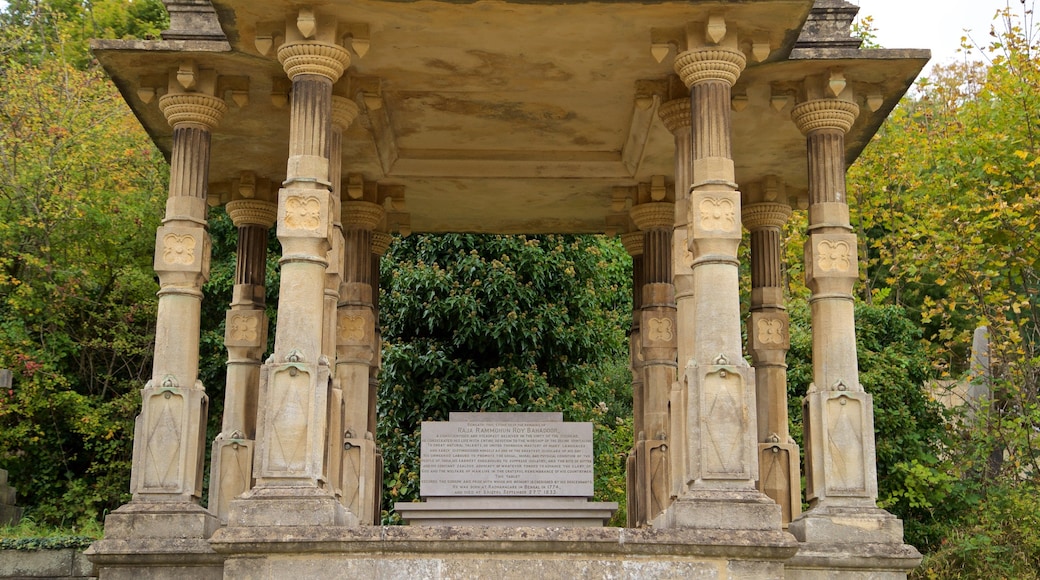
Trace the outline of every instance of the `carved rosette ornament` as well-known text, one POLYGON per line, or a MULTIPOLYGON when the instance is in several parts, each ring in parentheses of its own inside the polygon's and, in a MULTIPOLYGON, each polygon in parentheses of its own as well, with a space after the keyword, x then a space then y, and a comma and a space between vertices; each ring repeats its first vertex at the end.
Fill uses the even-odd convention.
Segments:
POLYGON ((223 116, 228 111, 228 106, 222 99, 202 93, 171 93, 162 96, 159 101, 159 108, 166 118, 171 127, 195 125, 210 130, 218 126, 223 116))
POLYGON ((283 44, 278 50, 277 57, 290 80, 301 75, 314 75, 326 77, 334 81, 338 80, 350 65, 351 59, 349 51, 338 45, 312 41, 303 41, 283 44))
POLYGON ((705 231, 731 232, 737 229, 736 210, 735 205, 732 200, 726 198, 706 197, 700 201, 700 227, 705 231))
POLYGON ((226 211, 236 227, 240 227, 252 225, 268 228, 272 227, 276 221, 277 215, 277 205, 271 202, 256 200, 235 200, 226 204, 226 211))
POLYGON ((826 129, 831 129, 847 133, 851 128, 859 114, 859 108, 855 103, 837 99, 818 99, 801 103, 794 108, 791 114, 794 121, 802 133, 807 135, 814 131, 826 129))
POLYGON ((746 66, 746 56, 738 50, 721 47, 713 47, 686 51, 679 54, 674 60, 674 70, 682 80, 688 88, 703 82, 720 81, 733 86, 746 66))

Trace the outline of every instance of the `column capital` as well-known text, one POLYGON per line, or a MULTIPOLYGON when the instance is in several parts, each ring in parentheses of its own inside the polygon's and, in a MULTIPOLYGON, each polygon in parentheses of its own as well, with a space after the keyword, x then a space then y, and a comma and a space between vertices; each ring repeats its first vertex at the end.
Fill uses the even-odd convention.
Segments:
POLYGON ((231 201, 226 204, 226 211, 236 227, 254 225, 269 228, 275 224, 277 216, 277 204, 269 201, 243 199, 231 201))
POLYGON ((384 218, 386 213, 382 206, 374 203, 363 201, 347 201, 342 203, 341 218, 344 227, 353 227, 366 230, 374 230, 384 218))
POLYGON ((665 126, 671 133, 676 134, 683 130, 689 130, 692 125, 692 114, 689 99, 683 98, 666 101, 658 108, 658 114, 665 126))
POLYGON ((337 81, 350 65, 351 59, 350 52, 345 48, 336 44, 305 40, 286 43, 277 49, 277 57, 288 77, 294 80, 299 75, 314 75, 326 77, 333 82, 337 81))
POLYGON ((763 202, 743 206, 741 219, 744 227, 751 231, 759 229, 772 227, 777 228, 782 228, 786 223, 792 214, 792 210, 790 206, 786 204, 771 202, 763 202))
POLYGON ((723 82, 731 86, 735 84, 746 65, 746 57, 740 50, 720 46, 694 49, 680 53, 674 60, 674 70, 688 87, 701 83, 710 81, 723 82))
POLYGON ((228 109, 228 106, 222 99, 202 93, 168 93, 160 98, 159 107, 170 125, 175 129, 181 126, 195 126, 210 131, 217 127, 228 109))
POLYGON ((380 256, 384 256, 393 240, 393 236, 389 233, 377 231, 373 231, 371 241, 372 253, 380 256))
POLYGON ((355 102, 345 97, 333 95, 332 100, 332 119, 333 128, 342 131, 347 130, 357 117, 359 113, 359 107, 355 102))
POLYGON ((630 215, 633 221, 638 228, 643 231, 647 231, 655 229, 667 229, 671 230, 674 226, 674 204, 670 202, 650 202, 633 206, 630 211, 630 215))
POLYGON ((640 231, 633 231, 621 235, 622 244, 628 254, 633 257, 640 256, 644 254, 644 234, 640 231))
POLYGON ((815 131, 829 129, 847 133, 851 128, 859 113, 859 107, 855 103, 839 99, 817 99, 803 102, 794 107, 791 114, 794 121, 803 134, 808 135, 815 131))

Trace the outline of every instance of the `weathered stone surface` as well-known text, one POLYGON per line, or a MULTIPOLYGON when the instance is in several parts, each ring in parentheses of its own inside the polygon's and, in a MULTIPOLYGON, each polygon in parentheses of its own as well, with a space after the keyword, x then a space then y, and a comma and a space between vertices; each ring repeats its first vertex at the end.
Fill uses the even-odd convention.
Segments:
POLYGON ((0 550, 0 578, 59 578, 86 577, 93 574, 93 569, 88 562, 84 565, 85 560, 78 550, 72 549, 62 549, 60 550, 35 550, 31 551, 15 550, 0 550))
POLYGON ((589 502, 585 498, 535 497, 433 497, 424 502, 396 503, 393 508, 408 524, 429 526, 438 525, 488 525, 504 527, 538 527, 547 526, 589 527, 606 525, 619 505, 614 502, 589 502))
POLYGON ((288 577, 365 578, 471 578, 530 579, 533 574, 546 579, 597 578, 636 579, 648 578, 783 579, 782 562, 798 548, 789 535, 742 532, 707 532, 690 530, 639 530, 608 528, 371 527, 352 528, 288 528, 280 534, 260 529, 227 528, 218 532, 212 541, 215 549, 227 555, 227 578, 271 579, 288 577))

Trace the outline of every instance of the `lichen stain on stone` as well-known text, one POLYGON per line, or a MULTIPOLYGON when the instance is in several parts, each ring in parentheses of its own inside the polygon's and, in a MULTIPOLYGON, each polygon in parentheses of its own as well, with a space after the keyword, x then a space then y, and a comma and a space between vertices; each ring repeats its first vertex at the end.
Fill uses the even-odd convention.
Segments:
POLYGON ((403 110, 421 111, 425 109, 475 119, 503 122, 547 133, 560 134, 572 133, 562 123, 578 120, 576 111, 550 104, 514 101, 491 101, 450 96, 436 93, 414 93, 401 96, 400 104, 403 110))
POLYGON ((552 62, 531 62, 522 55, 509 55, 477 50, 469 50, 464 53, 474 58, 479 62, 474 66, 466 66, 450 62, 442 58, 425 59, 424 64, 431 72, 442 71, 449 74, 435 82, 446 87, 456 86, 460 80, 474 81, 491 89, 505 88, 519 82, 525 84, 530 81, 567 82, 573 78, 573 74, 562 69, 552 62))

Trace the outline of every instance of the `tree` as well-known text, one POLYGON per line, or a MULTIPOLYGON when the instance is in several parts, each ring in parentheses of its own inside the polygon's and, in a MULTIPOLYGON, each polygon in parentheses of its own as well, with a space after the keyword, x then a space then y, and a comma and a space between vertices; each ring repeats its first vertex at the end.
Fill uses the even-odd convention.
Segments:
POLYGON ((631 315, 630 260, 617 242, 593 236, 482 236, 460 235, 419 235, 397 240, 382 264, 381 316, 384 347, 378 411, 380 440, 387 468, 386 501, 407 501, 418 497, 419 426, 422 421, 447 420, 450 411, 563 411, 565 420, 596 422, 597 497, 616 502, 624 493, 624 458, 631 444, 631 388, 625 332, 631 315))
MULTIPOLYGON (((0 227, 0 367, 14 370, 14 388, 0 395, 0 458, 35 519, 59 523, 82 523, 124 502, 137 393, 150 370, 156 287, 151 266, 153 236, 140 234, 158 226, 166 177, 164 162, 108 79, 97 69, 79 70, 60 58, 27 59, 5 52, 0 63, 0 227)), ((34 31, 5 26, 3 34, 33 36, 34 31)))
POLYGON ((932 551, 921 574, 930 578, 990 575, 1036 579, 1040 561, 1040 539, 1031 523, 1040 509, 1036 494, 1040 469, 1038 390, 1040 369, 1038 293, 1040 289, 1037 168, 1040 164, 1040 70, 1037 31, 1032 22, 1032 3, 1023 2, 1022 17, 1001 10, 984 52, 987 64, 970 61, 935 68, 933 77, 920 82, 916 96, 900 105, 850 172, 850 191, 868 254, 865 300, 903 305, 922 329, 932 366, 944 380, 965 381, 973 328, 983 324, 990 330, 992 374, 974 379, 987 383, 991 396, 974 402, 961 417, 951 423, 942 454, 949 493, 934 515, 925 547, 932 551))

